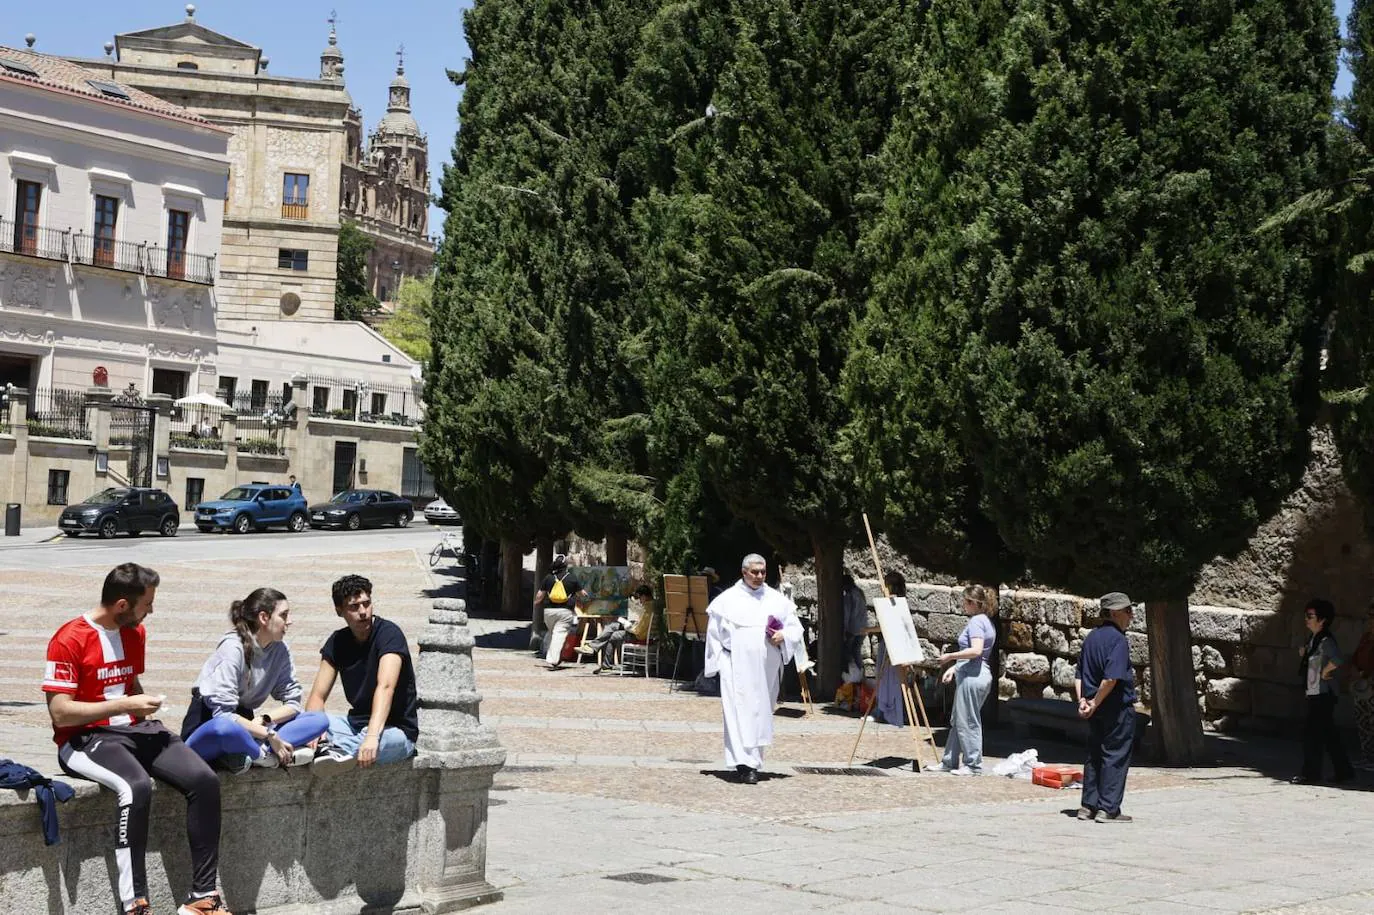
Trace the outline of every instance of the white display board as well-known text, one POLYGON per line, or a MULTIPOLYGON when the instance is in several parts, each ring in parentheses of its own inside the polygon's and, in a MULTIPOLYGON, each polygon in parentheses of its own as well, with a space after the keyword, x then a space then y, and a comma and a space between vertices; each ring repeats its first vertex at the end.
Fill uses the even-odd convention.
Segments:
POLYGON ((888 598, 876 597, 874 604, 885 645, 886 653, 890 663, 894 665, 905 665, 918 664, 924 662, 924 655, 907 602, 905 597, 888 598))

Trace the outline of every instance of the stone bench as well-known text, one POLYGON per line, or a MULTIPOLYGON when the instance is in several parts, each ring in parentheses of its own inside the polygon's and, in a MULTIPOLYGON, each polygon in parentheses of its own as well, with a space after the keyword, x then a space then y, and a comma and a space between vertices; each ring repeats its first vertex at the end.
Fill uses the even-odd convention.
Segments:
POLYGON ((1033 728, 1053 731, 1061 734, 1076 743, 1086 743, 1089 733, 1087 720, 1079 718, 1076 703, 1067 700, 1035 698, 1016 698, 1005 702, 1005 710, 1012 722, 1015 733, 1020 737, 1028 737, 1033 728))
MULTIPOLYGON (((436 601, 419 644, 420 738, 417 757, 407 763, 322 774, 307 766, 223 776, 220 882, 231 910, 276 915, 338 915, 364 912, 443 913, 502 898, 485 878, 487 810, 493 776, 506 760, 492 730, 480 723, 471 656, 473 641, 461 601, 436 601)), ((62 843, 51 847, 43 845, 38 809, 28 792, 0 791, 0 912, 114 912, 114 854, 115 796, 91 783, 68 778, 78 795, 58 808, 62 843)), ((176 791, 154 783, 147 861, 151 901, 156 911, 174 912, 190 881, 184 801, 176 791)))

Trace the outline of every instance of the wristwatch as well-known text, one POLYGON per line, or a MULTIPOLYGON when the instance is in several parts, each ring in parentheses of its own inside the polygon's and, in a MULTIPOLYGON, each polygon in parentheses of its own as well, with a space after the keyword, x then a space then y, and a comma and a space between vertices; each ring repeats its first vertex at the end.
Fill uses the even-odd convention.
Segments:
POLYGON ((260 718, 260 723, 271 732, 275 731, 275 725, 269 714, 264 713, 260 718))

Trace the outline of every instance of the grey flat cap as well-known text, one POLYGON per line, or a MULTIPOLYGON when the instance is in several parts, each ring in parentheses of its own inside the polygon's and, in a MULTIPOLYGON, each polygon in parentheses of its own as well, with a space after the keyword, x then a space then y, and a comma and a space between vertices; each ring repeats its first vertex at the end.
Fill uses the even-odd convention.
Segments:
POLYGON ((1103 595, 1099 600, 1100 611, 1104 614, 1116 610, 1124 610, 1132 608, 1132 603, 1128 595, 1122 592, 1110 592, 1103 595))

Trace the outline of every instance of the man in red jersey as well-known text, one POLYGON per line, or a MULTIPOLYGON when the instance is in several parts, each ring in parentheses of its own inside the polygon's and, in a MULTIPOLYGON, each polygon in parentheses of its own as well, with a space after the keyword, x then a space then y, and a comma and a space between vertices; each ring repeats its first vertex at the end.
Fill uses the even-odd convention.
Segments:
POLYGON ((151 915, 145 865, 152 776, 186 796, 192 868, 192 891, 177 915, 228 914, 217 890, 217 866, 221 813, 218 777, 198 755, 152 716, 162 704, 164 697, 144 695, 139 678, 144 669, 146 636, 142 621, 152 613, 159 577, 155 571, 131 562, 116 566, 105 578, 99 607, 61 626, 49 642, 43 685, 62 768, 70 775, 94 781, 116 793, 118 805, 116 858, 120 899, 125 913, 151 915))

